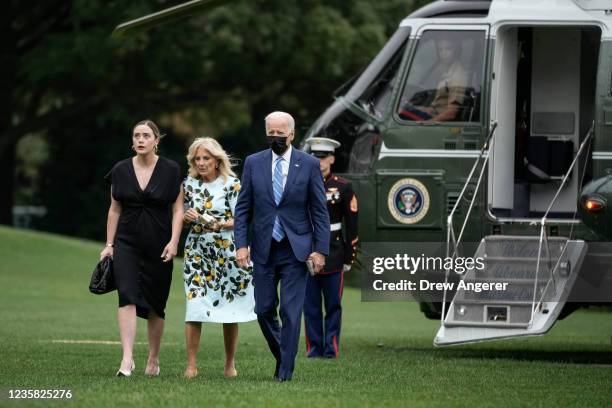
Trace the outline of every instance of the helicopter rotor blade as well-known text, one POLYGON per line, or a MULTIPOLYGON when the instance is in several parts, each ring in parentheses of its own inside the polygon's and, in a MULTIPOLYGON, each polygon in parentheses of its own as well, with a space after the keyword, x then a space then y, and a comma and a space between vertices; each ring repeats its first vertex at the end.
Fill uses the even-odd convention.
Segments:
POLYGON ((234 0, 193 0, 188 2, 153 13, 118 25, 113 31, 112 36, 116 38, 120 38, 139 34, 146 31, 151 28, 160 25, 196 14, 202 13, 223 5, 234 0))

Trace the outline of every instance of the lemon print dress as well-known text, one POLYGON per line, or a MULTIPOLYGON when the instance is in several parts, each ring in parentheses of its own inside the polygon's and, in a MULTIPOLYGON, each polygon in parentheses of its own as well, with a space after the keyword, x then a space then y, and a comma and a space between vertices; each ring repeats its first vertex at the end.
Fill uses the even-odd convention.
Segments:
MULTIPOLYGON (((239 269, 235 257, 236 253, 233 230, 224 230, 220 232, 206 232, 200 223, 191 223, 188 236, 186 240, 183 274, 186 297, 186 322, 206 322, 229 323, 245 322, 255 320, 252 270, 239 269)), ((214 181, 207 183, 198 178, 187 177, 184 182, 185 207, 194 209, 201 214, 206 213, 221 221, 232 219, 240 188, 240 182, 238 178, 218 176, 214 181)))

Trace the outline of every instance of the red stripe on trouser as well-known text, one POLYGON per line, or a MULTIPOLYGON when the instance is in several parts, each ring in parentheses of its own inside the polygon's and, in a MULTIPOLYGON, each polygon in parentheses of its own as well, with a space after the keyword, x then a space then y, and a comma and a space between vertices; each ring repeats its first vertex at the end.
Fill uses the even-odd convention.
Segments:
POLYGON ((339 354, 339 351, 337 341, 337 337, 335 336, 333 336, 333 345, 335 353, 335 357, 338 358, 339 354))
POLYGON ((306 324, 306 319, 304 319, 304 331, 306 344, 306 348, 307 348, 306 352, 308 355, 311 349, 311 344, 309 340, 307 335, 306 324))
MULTIPOLYGON (((339 299, 341 300, 343 294, 344 280, 344 273, 342 270, 341 275, 341 280, 339 290, 339 299)), ((333 344, 336 357, 337 359, 339 355, 339 350, 336 336, 333 336, 333 344)), ((340 316, 339 329, 341 326, 342 316, 340 316)))

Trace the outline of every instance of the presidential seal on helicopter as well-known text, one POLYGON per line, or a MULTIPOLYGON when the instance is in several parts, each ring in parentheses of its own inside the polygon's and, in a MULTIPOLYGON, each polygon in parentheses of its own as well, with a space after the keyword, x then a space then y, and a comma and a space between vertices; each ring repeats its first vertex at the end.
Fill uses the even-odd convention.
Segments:
POLYGON ((391 188, 388 194, 388 203, 389 211, 396 220, 404 224, 409 224, 418 223, 428 212, 430 201, 429 193, 425 185, 416 179, 410 178, 404 178, 396 182, 391 188))

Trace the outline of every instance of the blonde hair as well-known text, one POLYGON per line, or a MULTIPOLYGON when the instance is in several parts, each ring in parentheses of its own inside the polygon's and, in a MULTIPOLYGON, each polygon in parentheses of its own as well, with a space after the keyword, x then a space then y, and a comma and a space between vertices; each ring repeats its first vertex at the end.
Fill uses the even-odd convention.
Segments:
POLYGON ((216 140, 210 137, 201 137, 195 139, 188 149, 188 153, 186 157, 189 165, 188 175, 193 178, 198 178, 199 176, 195 163, 195 159, 196 153, 199 148, 205 149, 214 158, 218 161, 218 173, 225 178, 224 179, 226 182, 228 177, 236 177, 236 174, 233 172, 230 157, 216 140))

